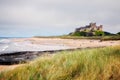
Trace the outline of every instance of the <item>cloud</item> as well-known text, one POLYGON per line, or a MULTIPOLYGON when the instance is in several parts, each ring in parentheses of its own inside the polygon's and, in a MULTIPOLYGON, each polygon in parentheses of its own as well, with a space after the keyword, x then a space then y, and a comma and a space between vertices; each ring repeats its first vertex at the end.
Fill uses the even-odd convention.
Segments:
MULTIPOLYGON (((3 30, 3 32, 7 32, 7 28, 9 31, 16 30, 16 33, 23 29, 30 32, 33 30, 34 30, 33 32, 39 35, 39 34, 41 35, 39 31, 36 30, 38 30, 42 31, 42 35, 51 35, 55 34, 56 32, 56 36, 58 34, 63 34, 71 31, 75 29, 74 28, 88 24, 90 23, 88 22, 97 22, 98 24, 102 24, 105 26, 105 30, 111 30, 112 32, 116 32, 120 30, 119 26, 120 26, 119 20, 120 22, 120 15, 119 17, 120 11, 119 7, 120 1, 118 0, 90 0, 92 1, 86 0, 45 0, 0 0, 0 31, 3 30), (50 33, 48 34, 47 34, 43 31, 47 31, 50 33), (114 26, 114 30, 113 28, 114 26), (54 29, 54 33, 53 32, 54 29)), ((29 35, 32 35, 34 33, 29 33, 29 35)))

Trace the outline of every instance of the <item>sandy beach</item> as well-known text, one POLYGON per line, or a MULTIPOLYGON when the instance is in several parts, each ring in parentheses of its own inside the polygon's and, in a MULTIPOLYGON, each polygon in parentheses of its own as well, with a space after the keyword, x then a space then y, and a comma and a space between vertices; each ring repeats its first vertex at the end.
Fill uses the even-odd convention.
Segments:
MULTIPOLYGON (((120 40, 116 41, 103 41, 101 42, 100 40, 96 40, 82 39, 67 39, 53 38, 25 38, 21 39, 12 39, 13 42, 23 42, 28 41, 32 44, 29 44, 29 46, 35 45, 39 45, 37 46, 41 45, 45 45, 49 46, 53 45, 58 46, 63 46, 68 47, 68 49, 84 48, 89 48, 100 47, 104 47, 111 46, 120 45, 120 40)), ((16 67, 16 65, 6 66, 7 65, 2 66, 4 65, 0 65, 0 71, 8 69, 12 69, 16 67)))
POLYGON ((96 40, 82 39, 68 39, 54 38, 27 38, 23 39, 13 39, 13 41, 18 42, 29 41, 33 44, 42 45, 55 45, 66 46, 70 48, 80 48, 95 47, 102 47, 111 46, 120 45, 120 40, 114 41, 104 41, 96 40))

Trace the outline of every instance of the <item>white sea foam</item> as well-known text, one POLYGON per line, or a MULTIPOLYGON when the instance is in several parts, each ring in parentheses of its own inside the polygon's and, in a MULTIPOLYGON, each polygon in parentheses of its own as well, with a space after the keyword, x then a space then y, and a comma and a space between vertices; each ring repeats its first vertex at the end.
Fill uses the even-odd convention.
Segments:
POLYGON ((9 46, 9 43, 12 42, 8 39, 1 39, 0 42, 0 52, 2 52, 6 50, 9 46))
POLYGON ((12 42, 8 39, 1 39, 0 42, 0 44, 6 44, 12 42))
POLYGON ((9 46, 10 45, 4 44, 2 45, 0 45, 0 52, 2 52, 6 50, 9 46))
POLYGON ((9 46, 7 45, 5 46, 1 49, 1 51, 5 51, 9 46))
POLYGON ((57 45, 53 44, 33 44, 29 41, 18 42, 12 41, 5 39, 3 40, 1 40, 2 45, 1 43, 0 46, 0 54, 9 52, 13 52, 26 51, 40 51, 53 50, 67 49, 70 47, 59 45, 55 44, 57 45))

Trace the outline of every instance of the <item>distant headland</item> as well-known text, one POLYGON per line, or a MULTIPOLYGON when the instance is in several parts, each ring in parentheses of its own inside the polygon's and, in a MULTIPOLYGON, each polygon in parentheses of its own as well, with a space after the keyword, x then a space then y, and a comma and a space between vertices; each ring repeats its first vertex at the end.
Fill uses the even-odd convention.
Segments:
POLYGON ((90 23, 90 24, 85 26, 85 27, 76 28, 75 32, 76 30, 76 32, 78 31, 82 32, 80 31, 85 31, 92 32, 97 30, 102 31, 103 25, 97 26, 96 23, 90 23))
MULTIPOLYGON (((97 26, 96 23, 88 23, 90 24, 82 27, 76 28, 74 32, 69 33, 69 35, 74 36, 98 36, 111 35, 117 35, 109 32, 104 31, 103 29, 103 25, 101 25, 97 26)), ((118 32, 117 34, 118 36, 120 32, 118 32)))

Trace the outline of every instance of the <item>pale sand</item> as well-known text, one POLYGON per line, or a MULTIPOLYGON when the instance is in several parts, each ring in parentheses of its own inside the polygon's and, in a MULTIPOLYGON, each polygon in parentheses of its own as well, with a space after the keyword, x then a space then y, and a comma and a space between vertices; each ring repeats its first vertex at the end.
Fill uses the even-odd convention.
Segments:
MULTIPOLYGON (((53 38, 25 38, 23 39, 13 39, 13 41, 20 42, 25 41, 29 41, 33 44, 37 44, 38 46, 38 44, 43 45, 56 45, 69 46, 71 49, 76 48, 87 48, 90 47, 88 48, 100 47, 104 47, 111 46, 120 45, 120 40, 116 41, 104 41, 100 42, 100 40, 95 40, 81 39, 67 39, 53 38)), ((19 65, 17 65, 6 66, 0 65, 0 66, 0 71, 11 69, 13 69, 19 65)))
POLYGON ((71 48, 80 48, 95 47, 102 47, 109 46, 120 45, 120 40, 116 41, 104 41, 100 42, 100 40, 95 40, 81 39, 67 39, 53 38, 30 38, 26 39, 15 39, 15 41, 20 41, 18 42, 23 41, 29 41, 34 44, 47 45, 58 45, 67 46, 71 48))

